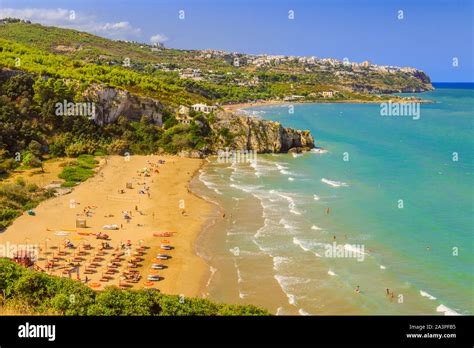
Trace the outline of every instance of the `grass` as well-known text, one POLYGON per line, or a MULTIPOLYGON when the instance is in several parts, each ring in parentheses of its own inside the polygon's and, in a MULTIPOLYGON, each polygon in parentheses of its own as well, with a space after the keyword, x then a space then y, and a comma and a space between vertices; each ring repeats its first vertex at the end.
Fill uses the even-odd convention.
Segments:
POLYGON ((84 181, 91 177, 95 174, 94 168, 98 166, 98 161, 91 155, 80 155, 76 161, 72 162, 66 167, 63 170, 59 175, 59 178, 66 180, 62 185, 64 187, 73 187, 79 183, 84 181))
POLYGON ((50 192, 41 189, 34 185, 27 185, 21 178, 15 183, 7 183, 0 185, 0 230, 4 229, 8 226, 25 211, 35 207, 43 200, 51 196, 50 192))

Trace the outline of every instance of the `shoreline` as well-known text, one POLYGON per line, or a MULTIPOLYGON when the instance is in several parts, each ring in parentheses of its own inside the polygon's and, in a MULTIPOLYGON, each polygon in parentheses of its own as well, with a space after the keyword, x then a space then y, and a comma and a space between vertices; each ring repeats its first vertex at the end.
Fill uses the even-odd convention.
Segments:
MULTIPOLYGON (((100 266, 94 273, 87 275, 89 285, 101 284, 93 289, 99 290, 109 285, 134 288, 153 287, 164 293, 195 297, 202 297, 202 289, 209 271, 209 265, 195 253, 195 240, 208 223, 212 208, 210 204, 190 190, 190 183, 206 161, 202 160, 163 155, 137 156, 131 157, 127 163, 122 156, 110 156, 102 161, 94 177, 76 186, 70 194, 45 200, 34 209, 35 217, 24 214, 16 219, 0 236, 0 243, 7 244, 36 246, 39 250, 37 265, 44 270, 53 257, 58 258, 57 268, 47 273, 59 276, 69 276, 76 280, 77 273, 66 273, 68 261, 73 258, 82 258, 79 268, 79 278, 84 282, 86 276, 84 272, 94 257, 98 257, 100 266), (114 272, 108 281, 101 281, 111 262, 111 258, 119 251, 119 243, 128 241, 132 243, 131 250, 135 258, 141 246, 145 250, 138 267, 141 277, 139 282, 125 284, 119 272, 114 272), (89 234, 99 232, 108 234, 112 240, 107 241, 112 249, 100 251, 102 241, 89 234), (150 286, 146 279, 148 275, 155 273, 165 278, 150 286), (156 272, 149 269, 152 263, 163 263, 169 267, 156 272), (154 237, 152 233, 169 231, 177 232, 169 237, 154 237), (157 253, 165 253, 173 256, 168 260, 162 261, 154 259, 157 253), (85 219, 87 227, 75 227, 76 219, 85 219), (170 251, 162 251, 159 244, 170 244, 175 248, 170 251), (129 211, 132 218, 128 224, 122 217, 123 211, 129 211), (139 193, 140 185, 148 186, 150 195, 139 193), (64 244, 67 239, 74 244, 75 249, 65 249, 64 244), (117 224, 117 230, 104 230, 103 225, 117 224), (146 176, 139 172, 145 167, 151 167, 150 175, 146 176), (133 189, 126 189, 126 182, 133 182, 133 189), (167 163, 153 166, 160 159, 164 159, 167 163), (179 207, 181 200, 186 204, 183 210, 179 207), (93 247, 87 251, 84 246, 88 244, 93 247), (121 187, 124 193, 116 193, 121 187), (75 208, 70 205, 73 199, 75 208), (154 169, 160 170, 157 174, 154 169)), ((129 256, 122 254, 119 270, 125 272, 129 256)))
MULTIPOLYGON (((371 100, 372 101, 355 99, 353 100, 325 100, 303 101, 294 101, 272 100, 265 100, 254 102, 248 102, 232 104, 223 104, 222 107, 225 111, 237 111, 245 108, 266 106, 281 105, 306 104, 379 104, 385 102, 394 101, 392 100, 377 100, 379 101, 371 100)), ((421 99, 422 100, 396 100, 396 102, 405 103, 409 103, 414 102, 422 104, 431 104, 435 103, 434 101, 421 99)))

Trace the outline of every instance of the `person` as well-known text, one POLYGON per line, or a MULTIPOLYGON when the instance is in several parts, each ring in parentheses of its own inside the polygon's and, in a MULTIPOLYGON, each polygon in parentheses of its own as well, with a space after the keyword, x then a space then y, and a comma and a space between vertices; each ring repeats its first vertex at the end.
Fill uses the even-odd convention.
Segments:
POLYGON ((328 208, 330 207, 326 208, 326 214, 329 214, 330 212, 330 208, 328 208))
POLYGON ((360 287, 358 284, 355 290, 355 293, 359 294, 360 292, 360 287))
POLYGON ((386 294, 389 295, 390 293, 390 292, 389 288, 384 289, 386 290, 386 294))
POLYGON ((335 241, 336 240, 336 236, 334 234, 333 236, 333 240, 335 241))

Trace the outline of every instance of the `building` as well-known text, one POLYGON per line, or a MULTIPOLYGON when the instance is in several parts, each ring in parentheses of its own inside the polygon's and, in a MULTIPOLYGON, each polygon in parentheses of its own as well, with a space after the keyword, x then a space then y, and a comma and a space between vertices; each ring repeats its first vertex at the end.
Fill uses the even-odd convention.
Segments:
POLYGON ((178 110, 178 114, 183 115, 187 115, 189 114, 190 108, 185 106, 181 105, 178 110))
POLYGON ((206 114, 207 114, 215 110, 217 108, 214 106, 209 106, 206 104, 195 104, 191 107, 194 111, 198 112, 202 112, 206 114))
POLYGON ((285 101, 293 101, 300 100, 305 98, 305 96, 299 95, 290 95, 292 96, 287 96, 282 99, 285 101))
POLYGON ((176 119, 179 123, 184 124, 191 124, 191 123, 193 120, 194 119, 187 114, 178 114, 176 117, 176 119))
POLYGON ((336 94, 332 91, 323 91, 322 93, 322 97, 325 98, 330 98, 334 97, 334 94, 336 94))

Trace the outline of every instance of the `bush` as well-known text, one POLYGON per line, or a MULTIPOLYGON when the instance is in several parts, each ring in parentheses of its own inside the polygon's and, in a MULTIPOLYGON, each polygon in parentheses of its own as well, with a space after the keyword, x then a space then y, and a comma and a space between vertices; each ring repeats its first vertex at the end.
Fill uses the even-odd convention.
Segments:
POLYGON ((75 186, 77 182, 82 182, 93 176, 95 173, 93 169, 97 166, 98 162, 92 155, 80 155, 76 161, 69 163, 69 165, 63 169, 61 173, 59 174, 59 178, 66 180, 62 185, 64 187, 70 187, 75 186))
POLYGON ((79 282, 66 278, 51 276, 24 268, 6 259, 0 259, 0 293, 5 292, 5 304, 27 309, 32 313, 53 313, 65 315, 128 316, 147 316, 158 315, 163 316, 202 315, 210 316, 217 315, 270 315, 267 311, 254 306, 229 305, 217 304, 205 299, 187 298, 182 301, 175 295, 164 295, 155 290, 148 289, 138 290, 122 290, 115 287, 109 287, 101 292, 96 292, 79 282))

